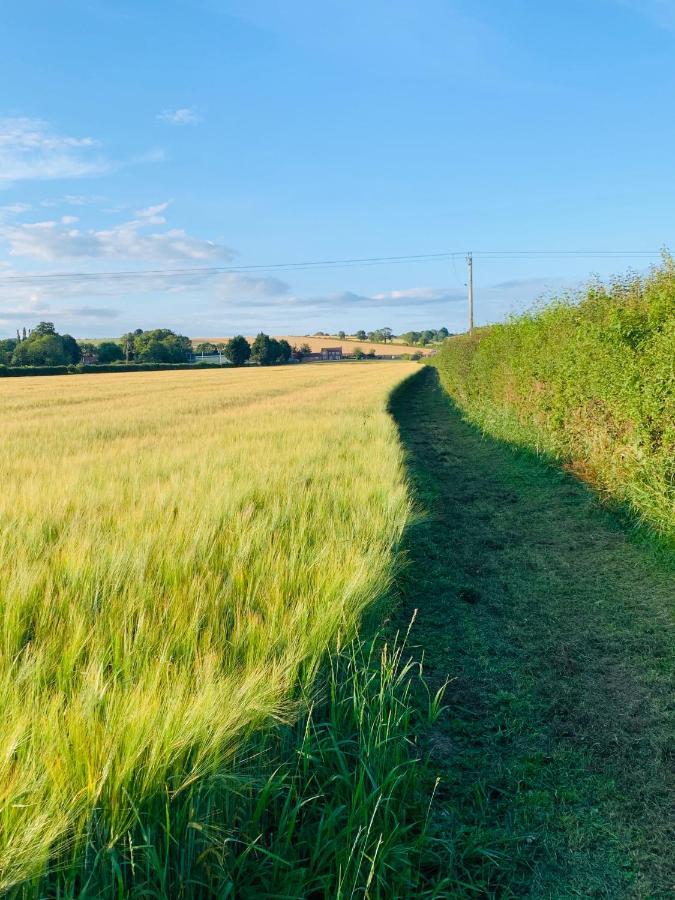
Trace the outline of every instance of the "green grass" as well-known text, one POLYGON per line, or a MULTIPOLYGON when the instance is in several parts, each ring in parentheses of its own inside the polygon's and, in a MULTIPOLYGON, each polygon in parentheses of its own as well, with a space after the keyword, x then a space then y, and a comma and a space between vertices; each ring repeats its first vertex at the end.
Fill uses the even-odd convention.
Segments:
POLYGON ((217 780, 195 785, 177 797, 157 798, 154 808, 143 810, 128 830, 124 841, 108 843, 105 831, 91 832, 86 853, 65 854, 43 877, 12 892, 12 896, 76 898, 150 897, 325 898, 398 898, 447 896, 446 862, 450 854, 448 838, 433 833, 429 820, 435 784, 415 736, 431 725, 441 712, 442 690, 429 693, 420 664, 412 661, 406 646, 407 630, 401 635, 357 639, 330 655, 314 691, 302 698, 305 711, 294 724, 258 733, 217 780), (421 690, 427 699, 419 710, 410 699, 412 689, 421 690))
POLYGON ((453 405, 430 367, 395 391, 392 408, 405 449, 418 519, 405 535, 408 564, 401 577, 399 623, 419 609, 414 635, 431 689, 450 679, 443 713, 426 733, 424 744, 441 779, 431 825, 451 839, 448 897, 671 898, 675 879, 672 849, 672 813, 675 806, 673 767, 675 657, 672 561, 626 529, 622 519, 601 507, 591 489, 529 451, 483 436, 453 405))
POLYGON ((449 339, 431 363, 438 369, 445 387, 470 418, 490 435, 551 455, 569 465, 575 473, 592 484, 607 499, 630 508, 635 518, 671 544, 675 545, 675 264, 668 258, 645 279, 631 274, 608 287, 594 283, 580 294, 560 299, 509 322, 478 330, 473 334, 449 339))

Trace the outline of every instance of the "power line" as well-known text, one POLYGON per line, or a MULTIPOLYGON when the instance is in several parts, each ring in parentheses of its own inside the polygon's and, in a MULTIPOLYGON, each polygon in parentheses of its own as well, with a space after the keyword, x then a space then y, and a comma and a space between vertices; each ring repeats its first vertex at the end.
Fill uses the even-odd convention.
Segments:
POLYGON ((262 265, 195 267, 188 268, 119 270, 108 272, 59 272, 25 275, 7 276, 0 278, 1 282, 19 283, 25 281, 78 278, 78 279, 121 278, 140 276, 170 276, 222 274, 255 272, 290 271, 351 266, 387 264, 447 259, 453 256, 462 256, 463 252, 443 252, 398 256, 324 260, 290 263, 275 263, 262 265))
MULTIPOLYGON (((88 281, 126 279, 155 276, 172 278, 216 275, 300 271, 380 265, 391 265, 448 260, 466 256, 466 251, 446 251, 442 252, 391 256, 319 260, 313 261, 276 263, 238 266, 224 266, 121 270, 102 272, 80 272, 74 271, 1 276, 0 283, 18 284, 51 281, 81 280, 88 281)), ((653 258, 660 256, 662 251, 636 250, 483 250, 473 252, 474 258, 509 260, 513 259, 576 258, 590 259, 653 258)))

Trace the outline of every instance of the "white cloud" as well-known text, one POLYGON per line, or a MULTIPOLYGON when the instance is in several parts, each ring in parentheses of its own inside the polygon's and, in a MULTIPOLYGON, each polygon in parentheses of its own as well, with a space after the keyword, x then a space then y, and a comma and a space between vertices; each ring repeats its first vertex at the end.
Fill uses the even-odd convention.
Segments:
POLYGON ((466 299, 466 292, 462 290, 455 290, 448 288, 434 288, 419 287, 407 289, 384 292, 373 295, 373 300, 383 300, 395 305, 431 305, 462 301, 466 299))
POLYGON ((119 317, 120 310, 109 307, 98 307, 86 305, 78 306, 54 306, 37 295, 27 299, 22 303, 5 306, 0 303, 0 323, 8 324, 14 322, 29 323, 41 320, 51 320, 61 318, 86 321, 99 320, 109 320, 119 317))
POLYGON ((201 118, 192 107, 184 107, 173 110, 165 110, 157 115, 157 119, 164 122, 175 125, 182 125, 195 124, 201 121, 201 118))
POLYGON ((244 304, 249 304, 252 298, 281 298, 288 294, 289 285, 276 277, 256 276, 234 273, 224 273, 219 275, 210 286, 210 290, 218 301, 226 303, 240 298, 244 304))
POLYGON ((89 137, 78 138, 59 134, 53 131, 47 123, 41 120, 24 117, 0 118, 0 185, 23 180, 43 180, 101 175, 111 171, 113 165, 97 152, 98 142, 89 137))
POLYGON ((303 297, 292 295, 275 297, 272 305, 268 296, 263 296, 256 300, 247 299, 242 305, 273 308, 292 311, 315 311, 361 309, 380 309, 385 310, 398 307, 412 309, 421 307, 436 306, 465 300, 465 293, 445 288, 434 289, 418 287, 414 288, 389 291, 366 295, 350 291, 344 291, 330 294, 303 297))
POLYGON ((30 210, 31 206, 27 203, 17 202, 16 203, 0 206, 0 223, 7 221, 8 219, 12 219, 30 210))
POLYGON ((167 209, 167 202, 138 211, 137 218, 103 230, 74 228, 76 217, 65 216, 59 221, 50 220, 2 226, 0 236, 8 243, 10 255, 49 262, 79 259, 100 259, 176 263, 190 261, 226 261, 233 258, 233 250, 214 242, 191 236, 182 229, 170 229, 158 232, 147 232, 148 227, 164 224, 166 219, 160 214, 167 209))
POLYGON ((166 211, 171 201, 168 201, 136 211, 135 215, 146 223, 149 224, 164 224, 167 220, 160 214, 166 211))
POLYGON ((93 204, 106 202, 107 197, 100 195, 81 195, 67 194, 62 197, 46 199, 40 202, 41 207, 51 207, 69 205, 79 207, 93 204))

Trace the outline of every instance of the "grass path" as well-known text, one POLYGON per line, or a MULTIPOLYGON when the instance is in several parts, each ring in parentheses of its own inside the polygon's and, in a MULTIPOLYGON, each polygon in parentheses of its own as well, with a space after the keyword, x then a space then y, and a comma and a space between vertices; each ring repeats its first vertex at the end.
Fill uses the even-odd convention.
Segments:
POLYGON ((405 626, 415 608, 420 609, 413 636, 425 652, 425 670, 440 684, 448 676, 447 709, 427 738, 435 766, 442 777, 437 814, 443 832, 456 835, 456 896, 603 897, 675 897, 673 743, 675 731, 674 697, 673 570, 646 545, 638 543, 586 487, 534 457, 484 437, 464 421, 440 387, 435 372, 427 370, 405 383, 391 407, 409 456, 409 471, 421 517, 407 534, 408 567, 402 579, 402 599, 398 624, 405 626))

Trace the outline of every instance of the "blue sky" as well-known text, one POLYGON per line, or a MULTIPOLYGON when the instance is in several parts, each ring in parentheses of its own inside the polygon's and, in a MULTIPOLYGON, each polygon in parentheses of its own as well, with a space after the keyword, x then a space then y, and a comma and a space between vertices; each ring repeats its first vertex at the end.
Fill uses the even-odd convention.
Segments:
MULTIPOLYGON (((309 333, 319 329, 465 327, 464 261, 458 260, 277 272, 170 275, 165 270, 478 250, 657 250, 673 241, 675 116, 675 0, 567 0, 563 3, 485 0, 322 0, 143 0, 28 0, 3 4, 0 19, 0 333, 47 319, 78 336, 114 336, 130 328, 168 326, 192 335, 226 335, 235 332, 309 333), (154 274, 96 278, 36 278, 44 274, 140 271, 154 274)), ((477 320, 490 322, 596 274, 646 267, 644 257, 475 259, 477 320)))

